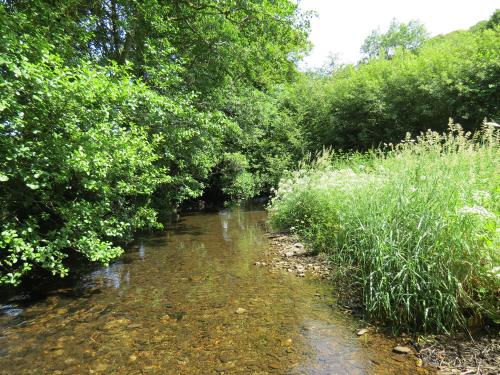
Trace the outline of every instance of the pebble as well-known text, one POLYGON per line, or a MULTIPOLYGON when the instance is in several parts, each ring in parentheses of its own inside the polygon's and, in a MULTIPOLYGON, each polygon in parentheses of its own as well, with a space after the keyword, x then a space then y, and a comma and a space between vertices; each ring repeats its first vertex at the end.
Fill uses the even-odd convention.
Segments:
POLYGON ((235 313, 240 315, 245 313, 248 311, 245 309, 240 307, 241 308, 239 308, 235 311, 237 312, 235 313))
POLYGON ((231 358, 228 354, 224 354, 224 353, 220 355, 219 356, 219 360, 223 363, 227 363, 231 362, 232 359, 231 358))
POLYGON ((410 348, 406 346, 397 346, 393 348, 393 351, 400 354, 408 354, 412 352, 411 348, 410 348))
POLYGON ((365 329, 361 329, 356 332, 357 336, 361 336, 367 333, 368 331, 368 330, 364 328, 365 329))
POLYGON ((303 256, 307 254, 307 250, 303 248, 301 249, 296 249, 295 252, 294 252, 296 256, 303 256))
POLYGON ((117 328, 123 325, 126 325, 130 323, 130 320, 126 319, 116 319, 106 322, 103 327, 106 330, 112 330, 117 328))
POLYGON ((301 272, 305 271, 305 267, 304 266, 300 264, 296 264, 295 267, 297 270, 297 271, 301 272))
POLYGON ((108 365, 103 363, 98 363, 95 368, 95 371, 102 372, 106 371, 108 369, 108 365))
POLYGON ((164 315, 161 319, 161 321, 165 323, 166 322, 170 320, 170 316, 167 314, 168 315, 164 315))

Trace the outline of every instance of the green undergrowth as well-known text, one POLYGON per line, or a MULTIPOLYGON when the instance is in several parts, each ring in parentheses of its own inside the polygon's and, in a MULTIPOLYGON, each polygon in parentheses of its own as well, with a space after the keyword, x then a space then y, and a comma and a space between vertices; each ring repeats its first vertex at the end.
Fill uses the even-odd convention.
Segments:
POLYGON ((290 229, 301 237, 315 251, 327 253, 343 274, 359 285, 366 314, 373 319, 386 322, 397 330, 409 329, 421 332, 451 332, 457 329, 491 320, 498 322, 499 314, 498 294, 499 286, 499 208, 500 182, 498 175, 500 137, 492 124, 476 134, 465 133, 459 125, 450 124, 449 130, 445 135, 430 131, 414 139, 409 136, 398 145, 387 145, 368 154, 345 156, 326 151, 311 165, 304 165, 290 177, 282 180, 269 207, 271 224, 277 229, 290 229))

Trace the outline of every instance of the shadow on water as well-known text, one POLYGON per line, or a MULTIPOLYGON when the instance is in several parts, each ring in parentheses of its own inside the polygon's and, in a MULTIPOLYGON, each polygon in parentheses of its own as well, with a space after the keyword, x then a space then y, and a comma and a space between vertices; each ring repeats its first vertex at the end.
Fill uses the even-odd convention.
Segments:
POLYGON ((358 322, 332 309, 331 286, 316 281, 300 279, 253 266, 255 260, 268 254, 268 243, 264 233, 266 215, 263 210, 233 210, 185 215, 166 232, 136 239, 122 258, 106 267, 90 269, 70 282, 35 298, 21 295, 3 301, 0 308, 0 374, 78 373, 127 374, 407 374, 415 373, 416 369, 410 359, 391 354, 392 341, 374 334, 359 338, 353 333, 359 326, 358 322))

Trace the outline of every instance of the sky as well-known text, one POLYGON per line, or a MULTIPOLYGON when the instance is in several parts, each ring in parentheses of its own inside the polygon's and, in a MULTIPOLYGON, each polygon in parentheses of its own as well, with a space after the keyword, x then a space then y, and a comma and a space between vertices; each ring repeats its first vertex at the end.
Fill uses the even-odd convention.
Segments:
POLYGON ((496 9, 500 8, 500 0, 351 0, 300 0, 300 9, 316 11, 317 16, 312 19, 310 39, 314 46, 310 54, 301 64, 301 69, 320 68, 325 62, 330 54, 338 54, 341 62, 346 63, 356 63, 360 57, 360 48, 364 40, 372 30, 380 28, 384 33, 394 17, 401 22, 408 22, 414 19, 422 21, 432 36, 443 34, 460 29, 466 29, 478 22, 489 18, 496 9))

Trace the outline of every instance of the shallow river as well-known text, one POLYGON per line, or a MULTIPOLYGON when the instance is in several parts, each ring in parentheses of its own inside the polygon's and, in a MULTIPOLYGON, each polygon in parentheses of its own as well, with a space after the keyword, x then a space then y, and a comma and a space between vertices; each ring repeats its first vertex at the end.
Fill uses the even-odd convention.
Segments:
POLYGON ((331 286, 254 266, 254 262, 267 252, 268 244, 265 235, 265 211, 232 210, 215 213, 200 213, 183 216, 169 231, 157 236, 141 239, 117 262, 89 273, 70 288, 56 289, 35 301, 18 296, 0 302, 0 374, 351 374, 412 374, 426 371, 415 367, 414 359, 391 353, 394 341, 371 334, 358 338, 355 332, 362 324, 332 308, 331 286))

